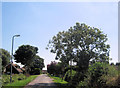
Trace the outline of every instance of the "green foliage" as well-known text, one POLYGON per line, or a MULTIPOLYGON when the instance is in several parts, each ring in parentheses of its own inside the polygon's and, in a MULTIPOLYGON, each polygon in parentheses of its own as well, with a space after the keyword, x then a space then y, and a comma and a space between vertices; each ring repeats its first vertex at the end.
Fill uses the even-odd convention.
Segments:
POLYGON ((0 55, 0 88, 1 88, 2 84, 2 60, 0 55))
POLYGON ((56 72, 57 68, 56 70, 57 65, 56 67, 57 62, 53 61, 51 61, 51 63, 47 65, 47 72, 51 75, 56 75, 56 72))
POLYGON ((27 66, 27 65, 33 61, 35 57, 38 50, 38 48, 33 46, 27 45, 23 45, 19 47, 16 51, 14 56, 16 61, 16 62, 20 63, 19 62, 22 64, 27 66))
MULTIPOLYGON (((107 39, 107 35, 102 32, 102 31, 97 28, 92 27, 85 25, 87 24, 83 24, 75 23, 77 24, 73 27, 71 27, 66 31, 59 32, 57 35, 53 36, 52 40, 50 40, 48 45, 47 47, 52 53, 56 53, 56 57, 55 59, 59 60, 63 63, 64 63, 63 67, 66 67, 64 66, 69 65, 69 62, 72 61, 76 62, 78 67, 77 66, 76 73, 71 79, 70 84, 74 85, 73 87, 79 83, 80 81, 84 81, 84 79, 86 76, 85 74, 89 67, 89 63, 91 59, 92 62, 97 62, 99 61, 104 62, 108 62, 109 58, 110 45, 106 44, 107 39)), ((95 69, 91 68, 93 71, 93 73, 91 73, 91 78, 93 78, 94 79, 90 81, 96 82, 98 82, 99 77, 103 74, 104 70, 103 72, 102 65, 101 67, 98 63, 98 67, 94 68, 95 69), (95 76, 99 76, 98 77, 94 78, 95 76), (96 68, 98 69, 100 70, 96 70, 96 68), (93 74, 95 75, 92 75, 93 74)), ((65 74, 68 76, 68 80, 70 80, 69 73, 70 73, 69 71, 65 74)), ((83 82, 82 84, 84 84, 83 82)))
POLYGON ((103 74, 101 78, 101 79, 106 81, 106 85, 109 86, 117 86, 118 83, 116 81, 117 79, 120 75, 118 74, 119 72, 119 70, 114 66, 107 65, 108 69, 107 75, 103 74))
POLYGON ((56 84, 57 82, 57 88, 70 88, 68 86, 68 82, 59 77, 52 76, 49 74, 47 75, 55 80, 53 80, 56 84))
POLYGON ((15 88, 16 88, 16 84, 17 86, 17 88, 21 88, 26 85, 37 77, 39 75, 34 75, 30 76, 27 78, 23 80, 12 82, 14 83, 9 83, 3 86, 6 87, 14 87, 15 85, 15 88))
POLYGON ((74 60, 72 61, 77 62, 77 64, 79 67, 79 71, 83 71, 87 70, 89 66, 89 62, 90 60, 99 61, 104 61, 102 62, 108 61, 109 57, 110 46, 107 44, 106 43, 107 39, 107 35, 102 32, 102 31, 97 28, 92 27, 85 25, 87 24, 83 24, 75 23, 77 24, 73 27, 69 27, 71 28, 66 31, 64 31, 60 32, 50 40, 48 45, 47 48, 49 48, 52 53, 56 53, 56 59, 58 59, 62 62, 68 64, 69 64, 69 61, 74 60))
POLYGON ((32 68, 30 72, 31 75, 39 75, 41 73, 41 69, 39 68, 32 68))
MULTIPOLYGON (((15 82, 19 80, 23 80, 27 78, 24 74, 16 74, 12 75, 12 82, 15 82)), ((3 86, 9 83, 10 83, 10 75, 2 75, 2 82, 3 86)))
POLYGON ((30 69, 30 74, 35 75, 36 75, 40 74, 42 69, 44 66, 44 59, 39 57, 37 54, 34 59, 33 63, 30 67, 31 71, 30 69))
POLYGON ((19 47, 16 51, 14 55, 15 59, 17 63, 20 63, 26 66, 28 71, 30 70, 30 66, 34 64, 32 63, 34 60, 36 56, 38 49, 38 48, 33 46, 27 45, 23 45, 19 47))
POLYGON ((96 63, 91 66, 90 66, 89 70, 88 74, 89 73, 91 79, 90 80, 90 86, 93 86, 91 87, 96 86, 102 86, 104 84, 105 86, 106 81, 101 79, 102 75, 105 75, 103 74, 107 75, 109 70, 107 64, 105 63, 96 62, 96 63))
POLYGON ((33 64, 31 67, 32 68, 40 68, 42 71, 42 69, 44 66, 44 59, 39 57, 37 54, 34 59, 33 64))
POLYGON ((90 66, 87 73, 86 74, 86 79, 85 77, 84 81, 80 81, 78 86, 76 87, 78 88, 82 86, 90 87, 94 88, 99 87, 100 88, 104 88, 106 86, 115 86, 115 82, 114 78, 118 77, 118 71, 115 66, 112 66, 107 63, 97 62, 94 64, 90 65, 90 66))
POLYGON ((75 75, 76 73, 76 71, 72 70, 73 71, 68 70, 65 74, 64 76, 64 80, 68 82, 70 82, 75 75))
POLYGON ((55 80, 53 80, 55 83, 66 84, 69 82, 62 80, 62 78, 58 77, 50 76, 55 80))
POLYGON ((9 64, 10 60, 11 57, 9 52, 8 51, 4 49, 0 49, 0 58, 2 58, 2 70, 3 70, 5 66, 9 64))
POLYGON ((39 57, 40 56, 36 55, 38 52, 38 48, 33 46, 27 45, 23 45, 19 47, 16 51, 14 56, 17 63, 21 63, 21 64, 25 65, 25 66, 27 70, 27 72, 29 72, 33 74, 40 74, 40 72, 44 66, 44 59, 39 57))
POLYGON ((47 65, 47 72, 52 75, 57 76, 63 78, 64 74, 64 68, 62 63, 60 62, 56 63, 58 62, 52 61, 51 63, 47 65))
POLYGON ((64 65, 63 67, 64 64, 60 62, 59 61, 56 65, 56 71, 55 69, 56 73, 55 72, 56 76, 58 76, 62 78, 63 78, 64 74, 64 69, 65 71, 64 65))

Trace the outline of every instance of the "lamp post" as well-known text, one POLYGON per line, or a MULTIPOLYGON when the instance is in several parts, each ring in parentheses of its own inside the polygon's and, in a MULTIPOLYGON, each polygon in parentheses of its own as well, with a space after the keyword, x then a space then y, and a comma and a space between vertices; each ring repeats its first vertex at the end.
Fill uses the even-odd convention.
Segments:
POLYGON ((12 38, 12 47, 11 56, 12 54, 11 59, 11 67, 10 78, 10 82, 12 82, 12 63, 13 53, 13 49, 14 41, 14 37, 19 37, 21 35, 14 35, 12 38))

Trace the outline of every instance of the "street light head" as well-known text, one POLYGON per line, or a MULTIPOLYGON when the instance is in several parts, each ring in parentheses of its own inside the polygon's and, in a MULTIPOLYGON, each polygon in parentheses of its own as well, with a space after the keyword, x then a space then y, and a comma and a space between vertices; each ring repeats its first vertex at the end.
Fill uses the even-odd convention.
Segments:
POLYGON ((19 37, 21 35, 16 35, 14 36, 19 37))

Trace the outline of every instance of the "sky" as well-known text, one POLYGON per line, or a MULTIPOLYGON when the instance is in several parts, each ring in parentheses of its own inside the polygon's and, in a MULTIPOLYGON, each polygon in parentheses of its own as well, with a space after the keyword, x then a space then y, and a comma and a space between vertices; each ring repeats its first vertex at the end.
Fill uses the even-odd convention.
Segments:
POLYGON ((25 45, 29 44, 30 45, 38 47, 38 55, 44 59, 45 61, 45 68, 43 69, 46 69, 46 65, 55 60, 55 54, 50 53, 50 51, 45 49, 50 39, 60 31, 66 30, 73 26, 75 26, 76 22, 83 23, 92 27, 95 27, 101 29, 108 37, 108 41, 107 43, 111 45, 110 52, 110 57, 113 59, 110 61, 115 63, 118 62, 118 3, 116 2, 3 2, 2 5, 2 48, 6 49, 7 50, 11 53, 11 40, 13 35, 19 34, 20 36, 21 37, 16 37, 14 43, 14 53, 18 48, 18 47, 24 44, 25 45))

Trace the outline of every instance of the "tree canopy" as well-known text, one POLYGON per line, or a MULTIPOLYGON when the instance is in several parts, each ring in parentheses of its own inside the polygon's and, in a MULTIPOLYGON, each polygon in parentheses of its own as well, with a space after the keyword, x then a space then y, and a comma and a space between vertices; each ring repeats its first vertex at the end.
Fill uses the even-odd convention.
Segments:
POLYGON ((31 64, 32 65, 37 53, 38 49, 38 48, 33 46, 27 45, 23 45, 19 47, 15 52, 14 56, 17 63, 21 63, 22 64, 29 68, 30 68, 31 64))
POLYGON ((9 52, 8 51, 4 49, 0 49, 0 57, 2 60, 2 66, 3 68, 7 65, 9 64, 10 60, 11 57, 9 52))
POLYGON ((36 75, 40 74, 41 71, 44 66, 44 59, 40 57, 37 55, 36 55, 34 59, 33 63, 30 68, 30 74, 35 75, 36 73, 36 75))
POLYGON ((108 61, 109 59, 110 44, 106 44, 107 39, 108 41, 107 35, 102 32, 102 31, 97 28, 92 27, 85 25, 87 24, 83 24, 75 23, 77 24, 73 27, 71 27, 66 31, 64 31, 60 32, 51 39, 53 40, 50 40, 47 47, 52 53, 56 53, 56 57, 57 61, 58 59, 62 62, 69 64, 69 61, 74 60, 72 61, 76 62, 80 69, 83 69, 88 68, 89 62, 90 60, 97 61, 108 61))
POLYGON ((33 65, 30 67, 36 68, 40 68, 42 71, 42 69, 44 66, 44 59, 40 57, 37 55, 36 54, 34 61, 33 60, 33 65))

